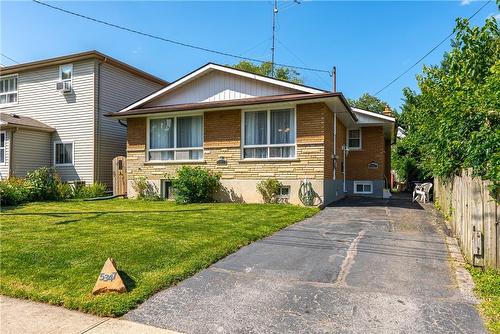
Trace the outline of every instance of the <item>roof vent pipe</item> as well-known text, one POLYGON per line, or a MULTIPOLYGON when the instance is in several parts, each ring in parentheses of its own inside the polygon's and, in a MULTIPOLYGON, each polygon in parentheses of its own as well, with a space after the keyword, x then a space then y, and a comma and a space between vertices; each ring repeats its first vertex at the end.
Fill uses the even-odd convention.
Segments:
POLYGON ((336 66, 333 66, 332 73, 332 83, 333 87, 332 92, 337 92, 336 85, 336 66))

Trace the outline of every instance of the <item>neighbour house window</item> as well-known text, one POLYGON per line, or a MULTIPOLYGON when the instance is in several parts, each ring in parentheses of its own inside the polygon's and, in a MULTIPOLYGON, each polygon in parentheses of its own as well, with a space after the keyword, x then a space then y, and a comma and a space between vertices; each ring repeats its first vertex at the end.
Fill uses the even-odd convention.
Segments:
POLYGON ((271 110, 244 112, 244 135, 243 158, 248 159, 283 158, 294 158, 296 153, 295 148, 296 127, 295 124, 295 113, 294 109, 281 109, 277 110, 271 110))
POLYGON ((203 116, 199 115, 197 116, 189 116, 154 119, 149 119, 149 145, 148 160, 153 161, 178 160, 199 160, 203 159, 203 116))
POLYGON ((59 68, 59 77, 60 81, 67 82, 71 83, 73 77, 72 72, 73 74, 73 65, 71 64, 64 64, 66 65, 61 65, 59 68))
POLYGON ((55 142, 54 145, 54 164, 57 165, 72 165, 73 163, 74 150, 74 146, 72 142, 55 142))
POLYGON ((5 162, 5 158, 6 140, 6 132, 0 132, 0 164, 6 163, 5 162))
POLYGON ((353 129, 348 131, 348 145, 349 149, 361 149, 361 129, 353 129))
POLYGON ((357 194, 372 194, 373 192, 373 183, 369 181, 354 181, 354 193, 357 194))
POLYGON ((18 87, 18 78, 16 74, 12 76, 2 77, 0 79, 0 105, 4 105, 17 103, 18 87))

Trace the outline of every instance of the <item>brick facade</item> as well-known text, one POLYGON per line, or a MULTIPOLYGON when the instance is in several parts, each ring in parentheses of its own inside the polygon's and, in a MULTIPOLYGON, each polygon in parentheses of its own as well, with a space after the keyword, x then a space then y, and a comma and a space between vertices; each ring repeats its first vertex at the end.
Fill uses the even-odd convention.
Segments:
MULTIPOLYGON (((258 181, 269 178, 276 178, 286 185, 291 185, 295 203, 300 203, 297 196, 300 181, 307 178, 313 182, 316 190, 321 197, 326 190, 325 182, 333 182, 334 168, 337 180, 343 179, 341 168, 343 157, 342 147, 346 141, 346 127, 337 119, 336 153, 338 158, 335 167, 332 156, 334 143, 333 139, 334 119, 333 114, 324 103, 311 103, 296 105, 296 159, 286 160, 271 160, 255 161, 243 160, 241 154, 241 109, 204 112, 204 161, 182 162, 171 161, 161 162, 146 162, 147 117, 128 118, 127 161, 127 168, 129 184, 129 191, 131 195, 130 185, 136 177, 143 176, 158 185, 159 180, 174 176, 178 168, 184 165, 202 166, 220 173, 223 184, 240 194, 247 192, 244 201, 258 201, 255 186, 258 181), (222 157, 225 163, 217 163, 222 157)), ((386 153, 387 148, 382 127, 362 127, 362 149, 358 151, 351 151, 347 159, 346 180, 383 180, 387 162, 386 153), (378 169, 368 169, 368 164, 373 161, 380 163, 378 169)))
POLYGON ((362 146, 360 150, 350 150, 347 160, 346 175, 346 179, 353 180, 383 180, 386 162, 385 151, 385 142, 382 126, 375 126, 371 127, 361 127, 361 138, 362 146), (367 165, 373 161, 377 162, 379 164, 377 169, 369 169, 367 165))

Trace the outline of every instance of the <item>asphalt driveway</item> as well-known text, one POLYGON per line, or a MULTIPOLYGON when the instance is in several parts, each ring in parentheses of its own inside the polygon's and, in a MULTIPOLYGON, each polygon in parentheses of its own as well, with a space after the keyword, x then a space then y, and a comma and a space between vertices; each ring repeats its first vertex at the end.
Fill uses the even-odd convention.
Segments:
POLYGON ((411 204, 408 198, 389 200, 350 199, 342 201, 312 217, 244 248, 176 286, 160 292, 126 315, 125 319, 187 333, 485 333, 482 322, 471 301, 460 292, 454 273, 450 266, 448 250, 441 231, 440 218, 433 210, 424 210, 419 204, 411 204))

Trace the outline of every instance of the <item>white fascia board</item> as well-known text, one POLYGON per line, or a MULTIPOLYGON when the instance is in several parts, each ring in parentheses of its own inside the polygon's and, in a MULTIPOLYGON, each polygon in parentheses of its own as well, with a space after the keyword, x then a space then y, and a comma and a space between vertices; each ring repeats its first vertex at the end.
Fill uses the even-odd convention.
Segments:
POLYGON ((351 108, 354 112, 372 117, 382 119, 391 122, 395 122, 395 118, 393 117, 388 116, 365 110, 357 108, 351 107, 351 108))
POLYGON ((271 78, 226 67, 210 63, 176 81, 162 89, 130 105, 119 111, 124 112, 130 110, 142 105, 147 102, 152 100, 159 96, 180 86, 211 70, 217 70, 264 82, 281 86, 297 90, 308 93, 324 93, 325 91, 304 86, 271 78))

